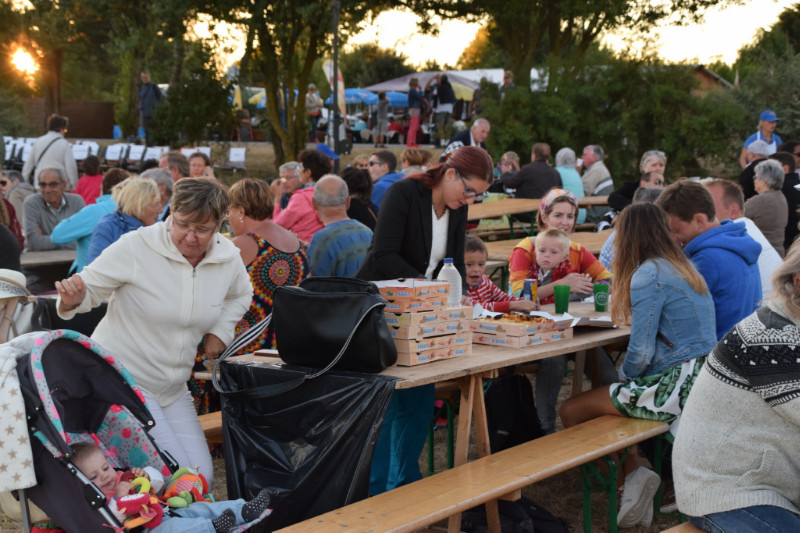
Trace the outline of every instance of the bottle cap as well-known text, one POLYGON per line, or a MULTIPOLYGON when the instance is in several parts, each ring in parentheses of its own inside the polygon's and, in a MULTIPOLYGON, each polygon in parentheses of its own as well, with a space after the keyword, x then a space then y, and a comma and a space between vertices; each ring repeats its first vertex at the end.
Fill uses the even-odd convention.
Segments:
POLYGON ((453 263, 453 259, 451 258, 444 258, 444 264, 451 264, 453 263))

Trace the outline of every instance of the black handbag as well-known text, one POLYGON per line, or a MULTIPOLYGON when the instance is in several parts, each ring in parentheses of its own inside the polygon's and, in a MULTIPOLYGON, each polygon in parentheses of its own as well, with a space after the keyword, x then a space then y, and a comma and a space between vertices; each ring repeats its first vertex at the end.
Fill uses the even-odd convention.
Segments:
POLYGON ((386 303, 374 284, 353 278, 323 277, 312 277, 302 281, 298 287, 279 287, 275 290, 272 314, 278 352, 284 362, 295 365, 317 368, 376 373, 395 363, 397 359, 397 351, 385 321, 383 311, 386 303))
POLYGON ((357 372, 376 373, 395 363, 397 359, 396 347, 384 319, 385 301, 374 284, 353 278, 325 277, 312 277, 302 281, 298 287, 277 287, 274 293, 272 313, 237 337, 217 359, 212 372, 212 384, 222 395, 244 395, 253 397, 267 393, 280 394, 299 386, 304 381, 318 377, 333 368, 357 372), (218 384, 217 371, 220 363, 259 336, 272 321, 279 354, 283 361, 289 364, 322 369, 294 381, 277 386, 267 386, 245 391, 225 391, 218 384))

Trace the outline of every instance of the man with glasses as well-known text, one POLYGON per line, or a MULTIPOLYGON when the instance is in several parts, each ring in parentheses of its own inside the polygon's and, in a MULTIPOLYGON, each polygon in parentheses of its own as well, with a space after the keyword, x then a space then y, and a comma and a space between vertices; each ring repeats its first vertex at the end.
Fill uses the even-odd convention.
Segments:
POLYGON ((273 216, 277 215, 279 212, 287 207, 292 194, 300 187, 300 170, 302 166, 298 161, 290 161, 279 166, 279 178, 269 184, 275 200, 275 209, 273 216))
POLYGON ((389 188, 396 182, 403 178, 406 175, 400 172, 396 172, 397 162, 396 156, 390 151, 386 150, 381 150, 373 153, 370 157, 368 163, 369 167, 368 170, 373 183, 373 190, 371 195, 372 203, 379 209, 383 198, 389 188))
POLYGON ((26 251, 50 250, 60 248, 74 249, 77 243, 73 242, 60 247, 52 243, 50 236, 54 227, 60 222, 80 211, 85 205, 83 198, 79 195, 66 192, 67 183, 60 168, 56 167, 46 167, 41 170, 38 175, 39 192, 31 195, 24 201, 23 210, 26 251))
POLYGON ((22 169, 22 176, 31 184, 36 185, 33 178, 39 176, 42 169, 50 167, 57 167, 61 169, 67 186, 67 190, 73 190, 78 180, 78 169, 73 155, 71 143, 64 138, 68 127, 68 118, 53 114, 48 121, 48 132, 36 140, 33 145, 30 153, 22 169))

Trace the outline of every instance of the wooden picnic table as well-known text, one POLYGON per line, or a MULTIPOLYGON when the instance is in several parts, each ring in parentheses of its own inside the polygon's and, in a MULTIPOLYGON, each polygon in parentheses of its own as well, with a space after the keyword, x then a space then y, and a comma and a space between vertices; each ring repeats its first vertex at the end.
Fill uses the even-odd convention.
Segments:
MULTIPOLYGON (((625 341, 629 338, 630 327, 576 327, 572 338, 523 348, 508 348, 479 344, 472 344, 472 354, 409 367, 393 365, 379 374, 396 378, 395 389, 406 389, 424 385, 453 381, 458 388, 460 395, 460 408, 455 443, 454 464, 458 466, 467 462, 471 429, 474 423, 478 457, 491 455, 486 409, 483 391, 483 380, 497 378, 500 370, 511 366, 529 363, 550 357, 576 353, 572 390, 573 395, 582 392, 583 377, 587 352, 593 352, 598 347, 625 341)), ((238 364, 279 366, 283 363, 274 356, 249 355, 230 357, 225 364, 238 364)), ((569 311, 573 316, 597 317, 603 314, 595 311, 593 304, 572 302, 569 311)), ((211 379, 210 372, 198 373, 194 377, 200 379, 211 379)), ((460 522, 460 515, 451 518, 451 525, 460 522)), ((554 305, 542 307, 552 314, 554 305)))
MULTIPOLYGON (((521 214, 536 211, 538 211, 540 204, 540 199, 505 198, 500 200, 484 202, 470 205, 468 209, 468 221, 475 221, 483 219, 499 218, 505 215, 521 214)), ((608 196, 590 196, 578 199, 579 207, 586 207, 608 205, 608 196)))
MULTIPOLYGON (((576 353, 572 390, 573 395, 581 392, 586 354, 598 347, 627 340, 630 333, 630 327, 609 328, 580 326, 575 329, 573 338, 521 348, 508 348, 479 344, 472 344, 472 354, 409 367, 393 365, 379 374, 397 378, 395 389, 406 389, 424 385, 454 380, 461 391, 461 405, 455 450, 455 464, 466 463, 471 423, 474 415, 478 439, 479 457, 490 454, 485 406, 483 400, 482 379, 496 377, 499 370, 510 366, 528 363, 555 356, 576 353)), ((242 364, 259 364, 282 365, 281 361, 275 357, 248 354, 227 359, 225 363, 242 364)), ((569 313, 578 317, 584 316, 595 317, 602 315, 594 310, 593 304, 570 302, 569 313)), ((211 379, 211 372, 195 372, 195 379, 211 379)), ((553 314, 555 308, 552 304, 542 308, 553 314)))
MULTIPOLYGON (((575 232, 569 235, 571 240, 582 245, 595 255, 599 255, 603 245, 613 230, 606 230, 602 232, 575 232)), ((488 251, 488 260, 493 261, 507 261, 514 248, 522 239, 510 239, 499 241, 490 241, 485 243, 488 251)))
POLYGON ((55 249, 57 250, 37 251, 24 251, 21 255, 21 266, 25 268, 32 268, 64 264, 70 264, 75 260, 76 252, 74 249, 55 249))

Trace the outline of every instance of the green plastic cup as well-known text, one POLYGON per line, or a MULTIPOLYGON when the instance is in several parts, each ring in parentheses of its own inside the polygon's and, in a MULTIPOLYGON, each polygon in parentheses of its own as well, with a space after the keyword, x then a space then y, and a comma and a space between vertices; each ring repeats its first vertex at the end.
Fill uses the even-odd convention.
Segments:
POLYGON ((596 283, 593 285, 594 303, 595 311, 600 312, 608 312, 609 294, 609 284, 596 283))
POLYGON ((554 285, 555 310, 556 314, 562 314, 567 312, 569 303, 570 293, 570 285, 554 285))

